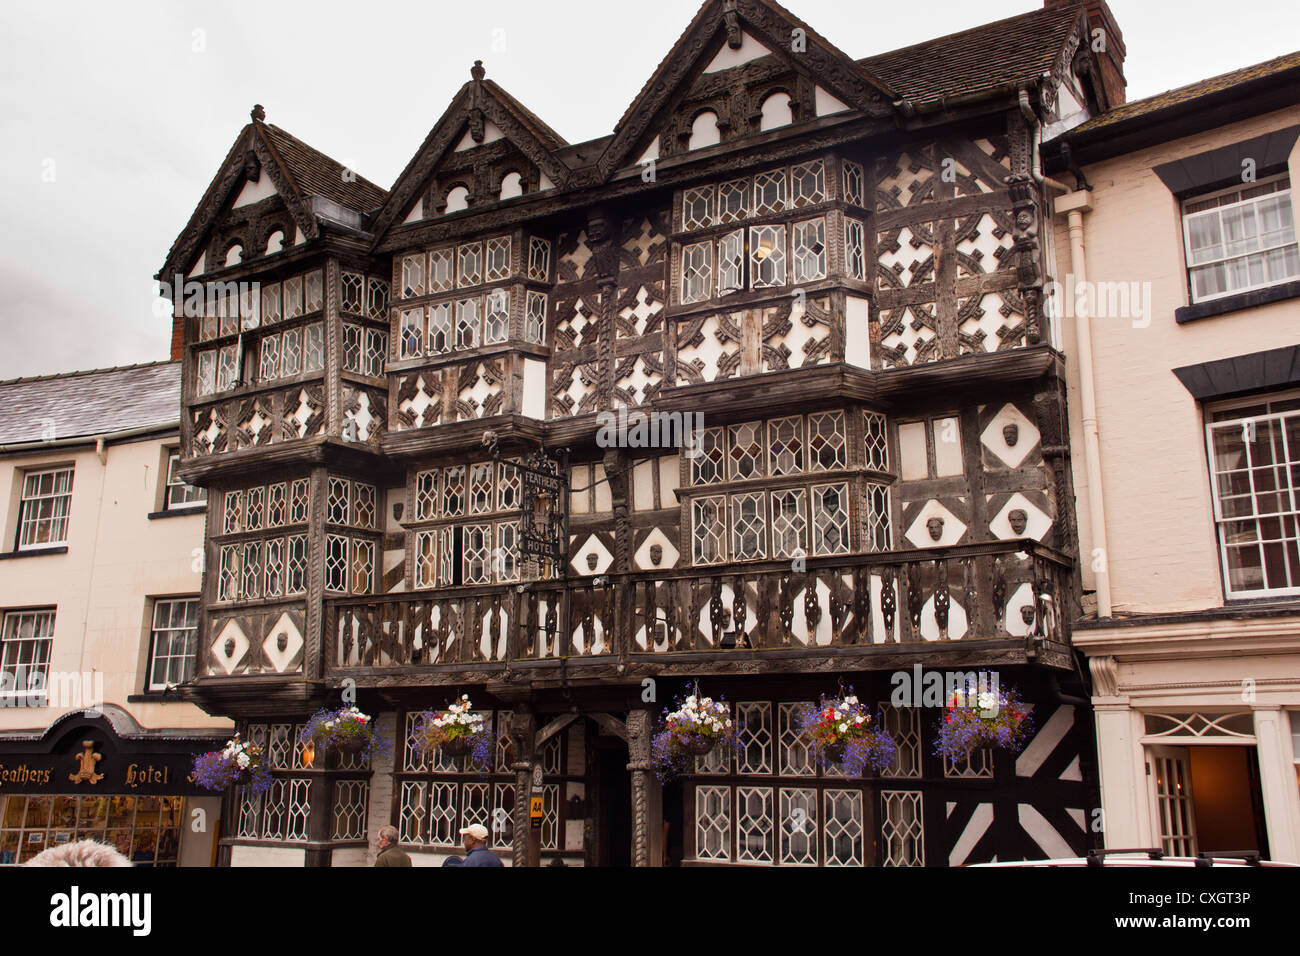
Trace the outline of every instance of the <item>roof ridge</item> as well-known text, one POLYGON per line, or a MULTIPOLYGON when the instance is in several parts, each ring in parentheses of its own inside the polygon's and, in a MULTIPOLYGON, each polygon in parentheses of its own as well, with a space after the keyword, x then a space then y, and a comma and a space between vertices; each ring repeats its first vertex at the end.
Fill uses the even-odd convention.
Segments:
POLYGON ((1075 17, 1083 6, 1082 1, 1073 4, 1057 7, 1045 7, 1031 10, 998 20, 976 25, 963 30, 931 37, 905 46, 888 49, 856 60, 858 64, 886 57, 893 57, 905 52, 943 40, 953 39, 970 34, 1004 26, 1012 21, 1041 17, 1046 18, 1050 15, 1068 13, 1075 17))
POLYGON ((60 380, 81 376, 113 373, 169 365, 181 365, 179 360, 169 359, 93 369, 83 369, 0 380, 0 387, 17 384, 26 384, 38 382, 60 380))
POLYGON ((1173 94, 1249 72, 1294 59, 1300 66, 1300 49, 1276 57, 1243 66, 1158 92, 1126 102, 1115 108, 1109 112, 1118 112, 1130 107, 1173 94))

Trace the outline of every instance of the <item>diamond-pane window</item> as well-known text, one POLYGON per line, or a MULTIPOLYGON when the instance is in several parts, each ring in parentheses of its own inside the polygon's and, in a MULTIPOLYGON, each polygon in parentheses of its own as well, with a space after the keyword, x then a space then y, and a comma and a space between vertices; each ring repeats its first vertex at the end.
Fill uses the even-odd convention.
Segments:
POLYGON ((305 311, 309 313, 319 311, 323 308, 323 273, 318 270, 306 274, 304 284, 305 311))
POLYGON ((345 311, 360 315, 364 309, 364 277, 355 273, 343 272, 341 278, 341 308, 345 311))
POLYGON ((812 490, 813 508, 813 555, 818 556, 842 554, 849 552, 849 501, 847 484, 813 486, 812 490))
POLYGON ((325 553, 325 587, 326 591, 346 592, 347 588, 348 568, 348 539, 338 535, 327 535, 325 553))
POLYGON ((711 295, 712 276, 711 253, 713 244, 705 242, 683 247, 682 254, 682 303, 691 303, 707 300, 711 295))
POLYGON ((493 493, 493 486, 492 475, 494 467, 492 463, 480 463, 470 466, 469 505, 469 513, 474 514, 486 513, 492 511, 493 493))
POLYGON ((485 317, 485 343, 492 344, 506 341, 509 334, 509 292, 503 288, 488 293, 485 299, 486 308, 485 317))
POLYGON ((425 273, 426 259, 424 254, 412 256, 402 258, 402 293, 404 297, 411 297, 423 295, 425 290, 425 273))
POLYGON ((305 523, 308 519, 309 491, 309 483, 307 479, 299 479, 293 481, 290 486, 290 510, 289 521, 294 524, 305 523))
POLYGON ((725 478, 725 431, 721 428, 708 428, 697 432, 699 443, 696 455, 691 459, 693 483, 697 485, 717 483, 725 478))
POLYGON ((726 861, 730 859, 731 830, 730 819, 731 788, 723 786, 697 786, 695 794, 695 846, 697 859, 704 860, 726 861))
POLYGON ((518 538, 519 527, 517 523, 505 522, 497 525, 497 547, 496 552, 497 558, 496 579, 501 582, 510 582, 519 580, 518 538))
POLYGON ((782 788, 780 792, 780 835, 779 862, 783 865, 796 865, 813 866, 817 865, 817 814, 818 802, 816 789, 782 788))
POLYGON ((245 530, 252 531, 262 530, 265 516, 265 489, 261 487, 249 488, 246 494, 245 530))
POLYGON ((504 511, 511 511, 521 507, 520 494, 521 474, 518 468, 512 466, 513 462, 499 462, 497 474, 497 489, 498 493, 497 510, 504 511))
POLYGON ((352 524, 357 527, 375 529, 377 492, 375 486, 361 483, 354 483, 353 490, 352 524))
POLYGON ((762 215, 782 211, 786 208, 787 194, 787 178, 785 169, 777 169, 755 176, 754 185, 754 198, 753 209, 754 215, 762 215))
POLYGON ((744 237, 743 230, 739 230, 722 237, 718 242, 718 295, 723 295, 744 289, 744 237))
POLYGON ((882 415, 871 411, 864 411, 864 431, 866 451, 866 462, 868 467, 881 471, 888 470, 889 460, 886 417, 882 415))
POLYGON ((304 327, 303 366, 303 372, 320 371, 324 366, 324 326, 322 322, 318 322, 304 327))
POLYGON ((459 264, 459 284, 462 288, 468 286, 478 284, 483 281, 483 248, 480 242, 460 246, 458 250, 459 264))
POLYGON ((452 326, 452 304, 446 302, 429 306, 429 324, 428 333, 429 349, 432 354, 440 354, 450 351, 454 346, 452 326))
POLYGON ((881 831, 883 856, 882 865, 896 867, 915 867, 924 866, 923 797, 921 791, 882 791, 881 798, 884 809, 881 831))
POLYGON ((244 544, 242 574, 240 586, 240 596, 244 599, 255 599, 260 596, 263 544, 258 542, 244 544))
POLYGON ((692 504, 692 532, 694 564, 711 564, 720 563, 726 560, 724 543, 725 527, 725 513, 726 499, 721 497, 697 498, 692 504))
POLYGON ((825 237, 826 225, 824 218, 794 224, 793 233, 794 282, 799 283, 824 279, 827 271, 827 253, 825 237))
POLYGON ((420 532, 416 534, 415 545, 415 586, 419 589, 428 589, 436 586, 436 558, 437 532, 420 532))
POLYGON ((352 539, 351 593, 362 595, 371 593, 373 580, 375 545, 373 541, 362 539, 352 539))
POLYGON ((280 335, 267 335, 262 338, 258 370, 258 380, 264 382, 273 380, 279 377, 279 357, 280 335))
POLYGON ((383 279, 368 278, 367 291, 367 314, 371 319, 387 321, 388 313, 389 283, 383 279))
POLYGON ((847 443, 845 433, 845 422, 843 413, 838 411, 809 415, 809 431, 810 471, 823 471, 847 467, 847 443))
POLYGON ((823 792, 824 814, 824 848, 823 858, 825 866, 863 866, 863 793, 859 790, 827 790, 823 792))
POLYGON ((772 529, 772 557, 777 558, 789 558, 806 556, 807 522, 806 491, 802 489, 784 489, 771 491, 772 529))
POLYGON ((345 370, 360 373, 362 368, 362 335, 363 331, 360 326, 345 322, 342 326, 342 365, 345 370))
POLYGON ((480 299, 466 299, 456 302, 457 326, 457 348, 468 349, 477 347, 479 343, 480 326, 479 311, 480 299))
POLYGON ((728 224, 742 221, 748 214, 749 179, 742 179, 723 183, 718 188, 718 224, 728 224))
POLYGON ((281 527, 286 523, 287 509, 287 489, 285 483, 277 483, 270 486, 268 490, 266 527, 281 527))
POLYGON ((350 492, 351 486, 347 480, 339 478, 330 478, 328 487, 327 510, 326 520, 330 523, 337 524, 344 524, 348 522, 351 506, 350 492))
POLYGON ((285 595, 295 595, 305 593, 306 589, 308 559, 307 538, 304 534, 287 537, 288 555, 285 595))
POLYGON ((263 324, 269 324, 279 321, 282 317, 281 300, 281 287, 279 283, 263 285, 261 292, 261 313, 263 324))
POLYGON ((777 286, 786 284, 786 235, 784 226, 750 227, 751 287, 756 288, 777 286))
POLYGON ((463 536, 464 545, 463 556, 463 579, 465 584, 478 584, 491 582, 492 576, 492 556, 493 542, 492 525, 465 525, 463 536))
POLYGON ((772 864, 773 860, 776 827, 773 818, 773 790, 768 787, 736 787, 736 862, 772 864))
POLYGON ((449 247, 431 252, 428 257, 427 287, 429 292, 433 293, 449 291, 454 288, 454 249, 449 247))
POLYGON ((866 489, 866 512, 864 516, 867 547, 871 552, 884 552, 892 550, 892 530, 890 516, 890 491, 888 486, 869 484, 866 489))
POLYGON ((280 376, 284 377, 298 374, 301 370, 302 360, 302 350, 301 345, 302 329, 293 329, 283 333, 280 357, 280 376))
POLYGON ((456 466, 445 469, 442 492, 442 515, 447 516, 456 516, 464 514, 465 502, 465 466, 456 466))
POLYGON ((778 476, 798 474, 804 470, 804 459, 803 418, 797 417, 771 420, 768 424, 768 442, 771 464, 771 475, 778 476))
POLYGON ((528 277, 536 281, 545 282, 549 280, 551 249, 551 244, 547 240, 531 236, 529 243, 529 254, 528 277))
POLYGON ((765 497, 762 492, 733 495, 731 499, 732 539, 732 560, 758 560, 766 557, 766 532, 765 497))
POLYGON ((694 230, 704 228, 713 224, 713 208, 714 190, 712 186, 686 190, 683 195, 683 225, 686 230, 694 230))
POLYGON ((526 301, 525 326, 525 340, 530 343, 541 345, 545 343, 545 334, 548 302, 546 294, 532 291, 528 291, 526 301))
POLYGON ((854 219, 845 219, 845 272, 850 279, 866 280, 865 240, 863 224, 859 221, 854 219))
POLYGON ((497 281, 509 277, 511 270, 511 240, 509 236, 488 239, 485 245, 486 257, 486 281, 497 281))
POLYGON ((845 201, 861 207, 865 205, 865 180, 863 168, 860 164, 845 160, 843 164, 843 175, 844 179, 843 188, 845 201))
POLYGON ((418 473, 415 482, 415 520, 428 520, 437 517, 438 472, 435 470, 418 473))
POLYGON ((763 426, 761 422, 753 422, 729 427, 729 477, 734 480, 762 477, 764 470, 763 426))
POLYGON ((402 359, 422 355, 424 343, 424 320, 425 312, 422 308, 401 311, 401 322, 400 355, 402 359))
POLYGON ((266 597, 278 597, 281 593, 284 581, 284 539, 270 539, 265 542, 265 581, 263 593, 266 597))
POLYGON ((826 200, 825 175, 825 168, 822 160, 817 160, 812 162, 796 165, 791 170, 792 198, 791 206, 798 208, 822 202, 826 200))

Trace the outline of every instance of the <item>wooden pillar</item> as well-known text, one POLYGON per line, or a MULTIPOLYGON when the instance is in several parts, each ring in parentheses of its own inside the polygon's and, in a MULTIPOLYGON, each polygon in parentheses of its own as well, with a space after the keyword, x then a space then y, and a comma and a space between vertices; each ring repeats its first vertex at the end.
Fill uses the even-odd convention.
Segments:
POLYGON ((531 779, 535 759, 536 717, 525 705, 519 705, 512 714, 510 733, 514 749, 514 761, 510 767, 515 773, 515 801, 513 819, 512 866, 540 866, 540 833, 535 837, 530 827, 529 814, 529 798, 531 794, 531 779))
POLYGON ((635 867, 662 866, 663 845, 662 824, 662 789, 654 775, 651 757, 651 740, 653 729, 653 715, 649 709, 636 709, 629 713, 626 727, 630 761, 627 768, 632 775, 632 862, 635 867))

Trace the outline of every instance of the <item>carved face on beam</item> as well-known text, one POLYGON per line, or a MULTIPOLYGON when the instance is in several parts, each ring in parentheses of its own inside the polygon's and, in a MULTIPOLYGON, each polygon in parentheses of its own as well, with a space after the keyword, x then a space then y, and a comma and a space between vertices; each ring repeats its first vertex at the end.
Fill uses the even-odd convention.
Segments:
POLYGON ((926 523, 927 529, 932 539, 937 542, 943 537, 944 525, 944 518, 936 516, 929 519, 926 523))
POLYGON ((1018 536, 1023 535, 1027 527, 1028 516, 1026 511, 1022 509, 1014 509, 1008 515, 1008 521, 1013 532, 1018 536))

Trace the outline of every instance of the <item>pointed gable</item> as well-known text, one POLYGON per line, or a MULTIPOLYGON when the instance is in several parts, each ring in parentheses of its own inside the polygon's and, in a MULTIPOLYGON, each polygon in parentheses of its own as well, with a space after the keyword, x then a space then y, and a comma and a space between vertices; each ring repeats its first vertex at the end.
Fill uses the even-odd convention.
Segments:
POLYGON ((798 120, 854 108, 874 117, 891 114, 894 95, 887 85, 866 68, 862 67, 773 0, 707 0, 617 124, 612 140, 597 165, 602 179, 640 157, 644 159, 674 152, 674 143, 665 141, 666 135, 687 142, 700 115, 714 113, 720 132, 742 135, 770 127, 763 117, 763 101, 774 93, 784 93, 792 102, 792 115, 798 120), (744 69, 749 81, 745 94, 737 94, 728 71, 744 69), (765 79, 784 76, 770 91, 761 87, 765 79))
MULTIPOLYGON (((178 272, 197 274, 226 266, 226 249, 209 246, 223 224, 233 218, 247 223, 247 229, 234 229, 245 260, 319 236, 319 228, 312 201, 317 196, 359 215, 374 210, 383 204, 387 192, 281 128, 265 123, 261 106, 253 108, 252 121, 241 131, 188 222, 172 246, 159 276, 164 278, 178 272)), ((228 245, 236 240, 228 236, 219 245, 228 245)))
POLYGON ((568 146, 566 140, 486 75, 480 60, 475 62, 471 81, 462 87, 392 188, 386 204, 376 217, 374 229, 378 241, 395 225, 440 215, 447 207, 447 193, 460 188, 471 205, 509 198, 510 186, 503 193, 503 180, 515 173, 521 190, 562 187, 569 181, 570 169, 558 154, 568 146))

